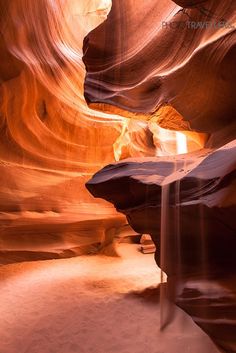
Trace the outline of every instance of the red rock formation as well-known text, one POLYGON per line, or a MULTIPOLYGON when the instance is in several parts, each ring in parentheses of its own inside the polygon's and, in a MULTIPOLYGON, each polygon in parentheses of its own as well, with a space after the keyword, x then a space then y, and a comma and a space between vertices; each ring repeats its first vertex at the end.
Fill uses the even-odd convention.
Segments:
POLYGON ((85 71, 82 61, 82 45, 84 36, 105 19, 110 7, 110 1, 84 2, 68 1, 68 2, 40 0, 36 2, 18 0, 0 3, 1 31, 0 47, 1 53, 0 74, 1 78, 0 95, 0 176, 1 183, 0 196, 0 262, 5 263, 18 261, 70 256, 100 249, 115 228, 119 230, 126 222, 124 217, 117 214, 111 206, 103 202, 96 203, 86 190, 84 184, 95 171, 115 159, 113 145, 120 136, 124 124, 122 118, 93 111, 88 108, 83 96, 83 86, 85 71))
MULTIPOLYGON (((149 124, 144 122, 130 121, 118 114, 109 114, 90 109, 86 104, 83 94, 85 70, 82 60, 82 51, 83 39, 90 31, 103 22, 110 10, 111 2, 103 0, 93 1, 56 1, 40 0, 34 3, 30 0, 0 1, 0 44, 2 59, 0 66, 1 87, 0 110, 0 145, 1 195, 0 202, 1 234, 0 232, 2 262, 75 255, 84 251, 79 247, 86 243, 86 249, 106 243, 103 234, 110 233, 110 219, 114 219, 118 231, 125 222, 125 218, 115 212, 113 208, 102 201, 98 203, 87 193, 84 184, 95 172, 106 164, 130 156, 143 156, 170 153, 175 153, 175 144, 166 151, 160 143, 154 120, 149 124), (103 229, 93 229, 102 218, 103 229), (87 221, 85 230, 83 221, 87 221)), ((162 109, 159 120, 168 116, 168 126, 163 122, 162 126, 181 130, 190 128, 172 108, 162 109)), ((192 150, 201 147, 205 144, 205 135, 201 138, 193 134, 189 140, 192 150)))
POLYGON ((160 158, 129 160, 107 167, 86 185, 93 193, 110 201, 127 216, 130 223, 139 233, 151 233, 156 244, 158 262, 179 291, 175 298, 215 340, 226 352, 235 352, 235 289, 233 280, 221 279, 235 274, 235 147, 231 145, 215 152, 208 150, 193 152, 185 157, 165 157, 178 152, 176 146, 177 130, 185 133, 189 152, 205 147, 215 149, 236 138, 235 112, 235 1, 201 0, 197 1, 141 0, 135 3, 131 0, 113 0, 112 10, 110 0, 77 1, 73 0, 13 0, 6 2, 2 0, 0 4, 0 48, 1 52, 0 75, 0 221, 0 263, 72 256, 87 252, 94 252, 107 245, 124 230, 126 219, 107 203, 93 199, 84 186, 87 180, 104 165, 126 157, 165 156, 160 158), (163 183, 170 186, 169 226, 164 237, 160 237, 161 209, 161 191, 163 183), (217 283, 214 290, 206 294, 201 281, 206 280, 206 274, 213 276, 217 283), (212 310, 202 312, 189 304, 197 289, 198 306, 205 307, 208 303, 212 310), (161 140, 162 128, 173 131, 166 132, 168 142, 161 140), (197 275, 198 280, 194 285, 188 280, 197 275), (85 95, 89 108, 84 98, 85 66, 87 70, 85 86, 85 95), (160 243, 165 256, 160 260, 160 243), (220 305, 216 298, 217 294, 221 299, 220 305))
MULTIPOLYGON (((214 147, 221 146, 235 138, 236 134, 235 119, 236 110, 234 97, 236 72, 235 67, 235 2, 231 0, 225 2, 213 0, 205 1, 203 6, 199 8, 201 1, 182 1, 178 2, 164 1, 139 1, 134 12, 132 6, 132 1, 121 0, 114 0, 112 9, 107 21, 87 36, 84 47, 84 60, 87 70, 85 89, 85 96, 91 107, 133 117, 147 120, 155 118, 158 114, 158 108, 164 104, 169 104, 178 111, 189 125, 189 129, 211 134, 206 146, 214 147), (191 23, 202 25, 202 29, 191 27, 191 23), (175 3, 190 9, 183 12, 175 3), (197 4, 195 8, 191 8, 193 4, 197 4)), ((162 123, 168 126, 168 119, 164 123, 162 118, 162 123)))
MULTIPOLYGON (((114 204, 119 211, 125 214, 132 227, 140 233, 150 233, 157 247, 156 258, 158 264, 168 275, 168 289, 170 297, 192 316, 195 322, 204 329, 224 352, 236 353, 235 270, 236 223, 235 218, 236 207, 235 170, 236 106, 234 97, 236 72, 235 67, 235 1, 220 2, 216 0, 196 1, 139 1, 134 12, 130 1, 114 1, 108 20, 87 36, 84 47, 84 60, 87 71, 85 86, 85 96, 89 105, 95 109, 156 123, 160 126, 169 129, 203 133, 202 137, 198 137, 198 146, 213 149, 198 151, 181 157, 171 157, 127 159, 117 164, 108 166, 100 171, 86 185, 94 196, 101 197, 114 204), (232 143, 220 150, 214 151, 228 142, 232 143)), ((158 132, 153 134, 153 142, 158 141, 158 132)))
POLYGON ((235 141, 230 144, 212 153, 201 152, 175 157, 146 158, 130 159, 106 167, 99 172, 87 183, 87 187, 94 196, 102 198, 113 203, 118 210, 125 214, 130 224, 138 233, 150 233, 157 249, 155 258, 157 263, 168 276, 168 288, 171 299, 175 301, 192 316, 195 322, 204 329, 225 352, 236 352, 235 332, 236 328, 236 315, 235 306, 236 298, 234 277, 236 269, 235 249, 236 245, 236 182, 236 145, 235 141))
POLYGON ((207 3, 207 0, 174 0, 175 3, 180 6, 184 8, 188 8, 197 7, 200 5, 204 4, 202 3, 207 3))

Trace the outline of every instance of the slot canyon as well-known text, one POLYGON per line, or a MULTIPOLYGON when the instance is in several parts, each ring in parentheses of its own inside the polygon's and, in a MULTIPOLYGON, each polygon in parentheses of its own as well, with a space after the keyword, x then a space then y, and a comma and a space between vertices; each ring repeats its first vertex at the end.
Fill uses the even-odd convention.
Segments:
POLYGON ((0 0, 0 306, 0 353, 236 353, 236 65, 236 1, 230 0, 0 0))

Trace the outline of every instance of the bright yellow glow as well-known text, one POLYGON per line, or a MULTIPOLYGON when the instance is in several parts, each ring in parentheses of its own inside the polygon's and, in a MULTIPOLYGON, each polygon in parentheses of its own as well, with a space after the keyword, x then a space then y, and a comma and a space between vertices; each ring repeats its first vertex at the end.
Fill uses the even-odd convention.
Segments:
POLYGON ((187 141, 187 139, 186 135, 180 132, 176 132, 176 151, 177 153, 175 154, 183 154, 188 152, 187 141))
POLYGON ((178 131, 162 128, 156 123, 149 122, 149 123, 131 119, 127 119, 123 124, 123 127, 119 137, 113 145, 115 160, 117 161, 129 157, 135 156, 167 156, 184 154, 198 150, 204 147, 206 135, 191 131, 178 131), (149 149, 150 139, 150 135, 146 134, 148 130, 152 133, 153 147, 149 149))
POLYGON ((120 160, 122 155, 122 148, 130 143, 130 139, 128 131, 128 124, 130 122, 126 119, 123 124, 122 129, 120 135, 117 139, 113 145, 114 155, 116 161, 118 161, 120 160))
POLYGON ((188 140, 192 137, 189 137, 183 132, 165 129, 156 124, 149 124, 149 126, 153 134, 153 137, 156 148, 156 155, 159 156, 163 156, 183 154, 189 152, 188 145, 188 140))

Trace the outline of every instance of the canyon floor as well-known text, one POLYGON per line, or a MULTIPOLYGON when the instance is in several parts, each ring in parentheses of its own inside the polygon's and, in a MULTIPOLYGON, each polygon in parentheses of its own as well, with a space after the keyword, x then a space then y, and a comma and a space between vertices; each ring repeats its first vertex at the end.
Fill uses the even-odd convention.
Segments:
POLYGON ((103 255, 84 256, 68 259, 28 262, 0 266, 0 353, 200 353, 215 353, 219 352, 212 342, 193 322, 183 311, 173 306, 174 318, 165 331, 160 331, 160 308, 158 292, 158 284, 160 276, 160 272, 154 261, 153 254, 144 255, 138 251, 138 246, 131 244, 119 244, 117 250, 119 257, 110 257, 103 255))

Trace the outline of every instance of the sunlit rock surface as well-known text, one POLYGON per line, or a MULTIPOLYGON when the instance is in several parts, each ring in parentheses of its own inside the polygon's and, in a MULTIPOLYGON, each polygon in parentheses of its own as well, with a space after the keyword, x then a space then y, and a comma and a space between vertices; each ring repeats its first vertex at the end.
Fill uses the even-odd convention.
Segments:
MULTIPOLYGON (((235 50, 236 38, 235 34, 236 6, 235 1, 139 1, 134 12, 131 1, 115 1, 107 21, 86 37, 84 61, 87 69, 85 85, 85 96, 89 106, 95 109, 147 121, 153 133, 153 140, 161 145, 160 127, 176 130, 202 132, 203 136, 197 136, 198 147, 216 149, 236 139, 235 64, 236 54, 235 50)), ((151 234, 157 246, 156 261, 168 275, 168 293, 213 340, 226 353, 236 353, 236 309, 235 276, 236 266, 235 257, 236 235, 235 142, 225 149, 213 153, 209 150, 202 150, 183 157, 162 157, 158 159, 129 159, 102 169, 86 186, 97 197, 102 197, 114 204, 118 210, 125 214, 129 222, 136 231, 151 234)), ((169 155, 162 152, 161 156, 169 155)))
POLYGON ((236 242, 236 145, 235 141, 214 152, 201 151, 175 157, 158 158, 128 159, 106 167, 99 172, 87 183, 87 187, 94 196, 102 198, 114 204, 117 209, 125 215, 132 226, 137 232, 151 234, 157 249, 155 258, 157 263, 168 276, 170 294, 178 304, 192 316, 195 322, 199 324, 225 352, 236 352, 236 346, 235 334, 236 328, 236 301, 235 282, 236 260, 235 256, 236 242))
MULTIPOLYGON (((151 156, 176 153, 174 131, 171 136, 173 147, 161 145, 159 138, 160 130, 154 121, 149 124, 124 118, 118 114, 109 114, 90 109, 87 105, 84 96, 85 67, 82 58, 83 54, 82 50, 84 37, 104 21, 111 10, 111 1, 107 0, 76 1, 40 0, 36 2, 19 0, 0 3, 0 46, 2 59, 0 65, 0 156, 1 184, 0 197, 1 225, 0 242, 1 262, 5 263, 17 261, 75 255, 102 247, 105 237, 100 234, 110 232, 110 219, 114 220, 117 233, 126 221, 124 217, 116 213, 112 206, 94 200, 85 189, 84 184, 98 169, 113 161, 133 156, 151 156), (102 219, 102 223, 98 226, 96 222, 102 219), (87 220, 86 227, 83 222, 87 220)), ((188 126, 182 121, 182 117, 170 108, 163 108, 162 118, 168 116, 171 123, 167 127, 181 130, 188 130, 188 126), (178 123, 172 118, 178 115, 178 123)), ((189 142, 194 149, 204 146, 207 135, 196 139, 191 135, 189 142)))
MULTIPOLYGON (((85 208, 89 219, 98 215, 92 210, 98 207, 105 219, 110 217, 121 218, 110 206, 102 202, 97 203, 85 190, 84 183, 98 170, 108 163, 125 158, 175 154, 175 132, 163 133, 161 128, 188 132, 188 150, 192 151, 208 145, 219 145, 233 136, 235 131, 232 115, 234 111, 231 92, 234 72, 233 48, 234 32, 231 27, 216 30, 186 31, 175 31, 171 28, 161 28, 161 22, 189 18, 173 1, 141 1, 135 4, 135 12, 132 1, 100 0, 80 1, 40 0, 36 2, 18 0, 0 3, 0 44, 2 59, 0 65, 1 88, 0 109, 1 146, 0 151, 2 188, 0 198, 2 250, 6 259, 6 252, 34 251, 34 245, 39 236, 35 222, 39 224, 45 220, 49 227, 52 249, 41 238, 43 250, 56 253, 65 251, 64 231, 62 226, 59 237, 64 243, 58 244, 58 229, 50 226, 55 223, 72 225, 75 216, 84 221, 85 208), (27 222, 28 230, 24 235, 24 242, 17 247, 18 223, 27 222), (85 84, 85 96, 88 101, 103 104, 88 107, 84 98, 85 65, 87 70, 87 78, 85 84), (132 120, 126 118, 140 118, 149 122, 132 120), (192 128, 203 134, 196 135, 192 128)), ((207 7, 230 23, 234 21, 234 5, 231 1, 224 7, 215 2, 208 1, 207 7)), ((177 4, 191 10, 190 15, 200 20, 206 19, 207 15, 199 6, 192 7, 192 3, 177 4)), ((87 243, 98 244, 93 227, 88 229, 87 243)), ((74 235, 79 239, 68 246, 75 249, 80 241, 80 231, 76 228, 74 235)), ((39 258, 36 251, 31 257, 39 258)))
MULTIPOLYGON (((148 120, 153 119, 158 120, 158 108, 164 104, 168 104, 175 108, 183 117, 191 129, 212 134, 208 141, 208 146, 221 146, 236 137, 235 116, 236 110, 234 93, 236 79, 235 60, 236 54, 235 50, 236 36, 235 28, 236 18, 236 5, 234 0, 224 1, 211 0, 201 1, 164 1, 141 0, 135 4, 135 11, 132 0, 114 0, 112 9, 106 21, 87 36, 84 47, 84 60, 87 70, 85 89, 85 96, 91 107, 116 113, 127 116, 148 120)), ((167 126, 169 122, 162 119, 161 123, 167 126)))
POLYGON ((78 255, 82 253, 95 252, 111 237, 110 232, 116 233, 126 222, 123 216, 117 214, 113 207, 103 202, 95 202, 83 185, 95 171, 115 159, 113 144, 117 141, 123 128, 123 118, 96 112, 88 108, 83 95, 83 89, 85 70, 82 60, 82 48, 84 36, 90 31, 104 21, 111 8, 111 1, 56 1, 40 0, 36 2, 19 0, 0 3, 0 44, 1 52, 0 75, 1 79, 0 94, 0 222, 0 263, 63 257, 78 255))
POLYGON ((235 0, 222 1, 212 0, 187 1, 155 0, 64 0, 0 0, 0 7, 0 232, 0 264, 21 261, 68 257, 110 249, 113 240, 135 233, 127 224, 125 216, 115 210, 113 206, 101 200, 95 200, 87 191, 84 185, 94 173, 108 164, 131 157, 138 157, 106 168, 87 184, 92 193, 111 202, 126 215, 130 223, 138 233, 151 233, 157 246, 157 261, 169 276, 169 283, 174 283, 176 300, 213 339, 227 352, 235 352, 235 286, 232 278, 235 272, 235 147, 231 144, 221 150, 213 151, 236 138, 235 112, 235 84, 236 80, 235 61, 235 0), (179 134, 184 134, 186 151, 191 153, 183 157, 172 157, 182 151, 178 147, 179 134), (161 239, 166 239, 168 257, 159 258, 161 239), (169 226, 163 230, 165 237, 160 237, 160 223, 169 226), (148 162, 144 156, 154 156, 148 162), (161 205, 165 216, 161 217, 161 205), (209 275, 215 278, 209 283, 209 275))

